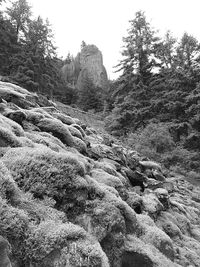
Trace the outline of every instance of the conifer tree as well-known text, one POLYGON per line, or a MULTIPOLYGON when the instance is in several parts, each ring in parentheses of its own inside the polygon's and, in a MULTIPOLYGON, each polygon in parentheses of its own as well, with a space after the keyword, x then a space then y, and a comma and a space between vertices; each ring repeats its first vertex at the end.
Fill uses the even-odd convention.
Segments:
POLYGON ((98 95, 98 90, 95 86, 92 80, 89 76, 88 74, 84 76, 80 87, 78 93, 78 105, 85 111, 92 110, 93 108, 96 112, 97 111, 101 110, 103 105, 99 96, 98 95))

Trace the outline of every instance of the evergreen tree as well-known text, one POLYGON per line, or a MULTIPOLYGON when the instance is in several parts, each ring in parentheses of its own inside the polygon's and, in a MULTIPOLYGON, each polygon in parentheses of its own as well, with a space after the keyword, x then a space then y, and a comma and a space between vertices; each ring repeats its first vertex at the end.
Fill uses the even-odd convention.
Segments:
POLYGON ((169 31, 168 30, 164 37, 164 39, 159 42, 156 46, 156 56, 159 60, 158 67, 168 69, 168 70, 177 68, 176 67, 176 55, 177 39, 173 37, 171 32, 169 31))
POLYGON ((85 46, 86 48, 86 42, 84 41, 82 41, 81 46, 81 51, 85 46))
POLYGON ((25 38, 21 44, 23 50, 15 56, 15 60, 13 60, 14 68, 13 66, 14 71, 13 75, 16 82, 28 89, 32 90, 36 90, 42 92, 50 92, 51 96, 53 91, 54 86, 52 82, 55 75, 55 69, 53 67, 52 60, 55 55, 55 48, 52 41, 53 36, 49 25, 48 21, 44 22, 40 16, 34 20, 29 22, 29 26, 27 31, 25 34, 25 38), (50 70, 49 64, 52 68, 52 73, 50 70))
POLYGON ((10 67, 13 55, 19 50, 19 46, 16 39, 16 34, 15 29, 9 20, 4 18, 3 16, 4 15, 0 13, 0 75, 10 75, 10 67))
MULTIPOLYGON (((128 31, 128 37, 124 38, 125 46, 122 55, 125 57, 118 66, 123 72, 116 83, 117 88, 114 94, 116 98, 115 107, 113 114, 113 124, 115 129, 120 128, 127 132, 127 128, 137 125, 140 118, 142 120, 148 113, 147 111, 150 104, 151 91, 148 90, 148 86, 153 76, 153 71, 156 66, 157 68, 156 55, 156 47, 159 40, 151 26, 147 21, 143 12, 139 11, 136 14, 134 19, 130 21, 131 25, 130 29, 128 31)), ((112 128, 112 124, 108 127, 112 128)))
POLYGON ((155 32, 147 21, 144 12, 139 11, 136 14, 134 19, 130 21, 131 26, 128 32, 128 36, 123 39, 125 46, 122 54, 125 58, 119 63, 120 70, 123 70, 123 76, 127 76, 137 75, 139 78, 139 80, 146 84, 151 75, 151 71, 155 66, 155 46, 159 39, 155 36, 155 32))
POLYGON ((93 109, 96 111, 102 110, 103 105, 101 100, 99 96, 98 95, 98 88, 96 88, 92 80, 89 76, 90 75, 85 75, 85 76, 82 81, 80 88, 78 92, 78 105, 85 111, 91 110, 93 109))
POLYGON ((15 27, 18 38, 20 37, 19 35, 23 33, 23 34, 27 32, 28 25, 30 21, 30 18, 32 14, 31 11, 31 7, 27 1, 28 0, 15 0, 17 1, 13 2, 10 8, 7 8, 7 13, 9 17, 11 22, 15 27))
POLYGON ((179 45, 177 48, 177 58, 178 66, 183 69, 187 70, 191 70, 193 64, 200 59, 200 45, 197 39, 187 33, 184 33, 182 37, 179 45))

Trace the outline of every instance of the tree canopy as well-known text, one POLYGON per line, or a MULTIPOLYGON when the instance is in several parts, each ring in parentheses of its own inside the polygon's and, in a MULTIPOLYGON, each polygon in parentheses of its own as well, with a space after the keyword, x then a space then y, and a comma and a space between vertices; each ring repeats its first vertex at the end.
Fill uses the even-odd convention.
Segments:
POLYGON ((135 131, 140 128, 143 128, 151 122, 163 122, 177 125, 185 123, 189 123, 192 127, 200 122, 199 109, 200 57, 200 45, 197 39, 188 33, 184 33, 180 40, 174 37, 169 30, 164 37, 159 37, 157 33, 147 20, 145 13, 140 11, 135 14, 135 18, 130 21, 130 27, 128 31, 128 36, 123 39, 124 43, 124 48, 122 52, 122 59, 117 67, 123 72, 114 83, 112 91, 112 105, 113 109, 108 119, 107 129, 112 132, 123 135, 135 131))

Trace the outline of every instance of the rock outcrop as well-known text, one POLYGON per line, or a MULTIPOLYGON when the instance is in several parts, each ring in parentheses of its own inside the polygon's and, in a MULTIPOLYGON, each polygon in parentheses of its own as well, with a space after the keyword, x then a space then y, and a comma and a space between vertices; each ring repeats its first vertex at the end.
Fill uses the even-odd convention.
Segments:
POLYGON ((0 82, 0 95, 2 99, 0 111, 0 267, 18 267, 22 266, 41 267, 147 267, 200 267, 200 188, 189 184, 183 176, 164 171, 159 164, 143 158, 135 151, 125 148, 115 140, 108 140, 108 136, 100 135, 88 126, 81 123, 77 118, 73 118, 62 113, 57 106, 53 106, 47 101, 48 107, 43 105, 38 96, 12 84, 0 82))
POLYGON ((76 85, 77 88, 81 88, 84 79, 89 78, 90 78, 95 86, 105 90, 108 88, 108 82, 107 73, 105 68, 103 64, 103 57, 101 51, 94 45, 87 45, 82 48, 82 49, 80 53, 69 63, 65 64, 62 69, 62 72, 65 79, 68 83, 72 85, 76 85))

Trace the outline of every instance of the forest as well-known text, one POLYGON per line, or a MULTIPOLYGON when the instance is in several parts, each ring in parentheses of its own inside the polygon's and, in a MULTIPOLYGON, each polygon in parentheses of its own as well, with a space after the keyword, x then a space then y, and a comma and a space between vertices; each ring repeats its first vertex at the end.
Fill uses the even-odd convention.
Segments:
MULTIPOLYGON (((115 67, 115 71, 120 73, 118 78, 109 82, 109 91, 99 96, 99 89, 95 87, 90 79, 86 79, 80 91, 70 87, 61 74, 61 68, 66 62, 70 62, 73 57, 69 54, 64 61, 57 56, 55 42, 50 23, 39 16, 33 19, 31 7, 26 0, 17 0, 8 7, 3 9, 0 13, 0 70, 1 80, 11 82, 21 86, 30 91, 39 93, 71 105, 77 106, 85 111, 91 110, 104 118, 106 130, 113 136, 121 139, 141 152, 154 158, 163 160, 165 164, 174 165, 180 164, 190 169, 199 169, 200 131, 200 117, 199 112, 200 104, 200 43, 195 37, 186 32, 178 39, 169 31, 161 37, 158 31, 151 26, 144 12, 138 11, 130 22, 127 36, 123 38, 123 45, 122 58, 119 64, 115 67)), ((0 0, 0 6, 6 6, 6 1, 0 0)))

